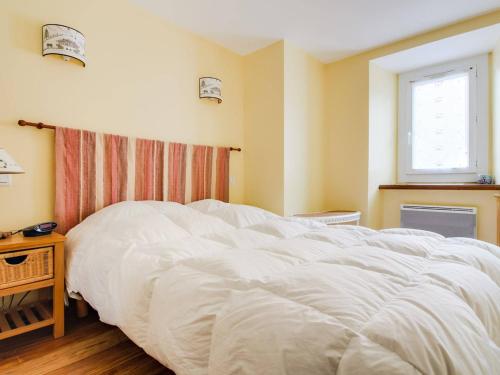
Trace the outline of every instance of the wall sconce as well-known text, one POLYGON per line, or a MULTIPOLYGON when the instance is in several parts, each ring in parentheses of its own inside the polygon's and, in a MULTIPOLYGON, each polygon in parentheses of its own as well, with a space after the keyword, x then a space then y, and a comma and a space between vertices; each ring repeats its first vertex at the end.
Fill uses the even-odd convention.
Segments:
POLYGON ((14 160, 7 152, 4 148, 0 148, 0 174, 19 174, 24 173, 24 171, 14 160))
POLYGON ((53 54, 54 55, 61 55, 67 62, 70 57, 78 60, 82 62, 84 67, 87 61, 85 55, 85 40, 84 35, 77 30, 67 26, 56 24, 47 24, 42 26, 42 55, 44 56, 53 54))
POLYGON ((221 80, 217 78, 211 77, 201 77, 199 80, 199 98, 205 98, 217 100, 218 104, 222 102, 221 87, 221 80))

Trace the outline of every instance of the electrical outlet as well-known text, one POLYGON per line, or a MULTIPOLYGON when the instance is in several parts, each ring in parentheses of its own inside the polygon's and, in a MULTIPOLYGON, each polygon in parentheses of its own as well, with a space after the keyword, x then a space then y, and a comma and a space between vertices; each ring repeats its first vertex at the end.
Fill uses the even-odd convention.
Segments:
POLYGON ((0 175, 0 187, 6 187, 11 185, 11 175, 0 175))

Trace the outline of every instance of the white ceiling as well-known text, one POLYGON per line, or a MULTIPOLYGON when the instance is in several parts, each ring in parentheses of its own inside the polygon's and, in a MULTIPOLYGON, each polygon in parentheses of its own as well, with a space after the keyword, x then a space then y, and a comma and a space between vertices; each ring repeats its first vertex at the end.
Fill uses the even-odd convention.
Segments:
POLYGON ((155 13, 168 21, 191 31, 241 54, 247 54, 282 39, 286 39, 325 62, 337 60, 385 44, 454 22, 500 8, 500 0, 131 0, 155 13))
POLYGON ((386 69, 395 73, 400 73, 427 66, 430 66, 467 57, 489 52, 493 50, 496 44, 500 39, 500 23, 494 25, 440 40, 426 44, 372 60, 376 64, 386 69))

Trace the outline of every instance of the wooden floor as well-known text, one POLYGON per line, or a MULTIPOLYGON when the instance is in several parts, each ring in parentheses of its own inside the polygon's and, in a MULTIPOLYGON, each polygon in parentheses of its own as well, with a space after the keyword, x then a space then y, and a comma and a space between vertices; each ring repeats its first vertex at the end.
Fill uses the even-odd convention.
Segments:
POLYGON ((81 319, 74 318, 75 313, 67 313, 66 335, 59 339, 53 340, 50 327, 15 337, 0 341, 0 374, 4 375, 15 374, 23 375, 64 374, 76 375, 81 374, 129 374, 152 375, 157 374, 176 375, 148 356, 145 352, 130 341, 118 328, 106 325, 98 321, 97 315, 93 312, 87 318, 81 319))

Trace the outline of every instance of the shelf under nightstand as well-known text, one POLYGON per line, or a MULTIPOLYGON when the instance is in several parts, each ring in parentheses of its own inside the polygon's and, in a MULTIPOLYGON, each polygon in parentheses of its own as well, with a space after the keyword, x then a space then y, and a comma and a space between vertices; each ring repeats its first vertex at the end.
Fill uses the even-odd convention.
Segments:
POLYGON ((5 312, 0 312, 0 339, 4 339, 10 337, 54 324, 53 314, 51 313, 52 309, 52 304, 49 300, 42 302, 38 302, 30 303, 15 307, 5 312))

